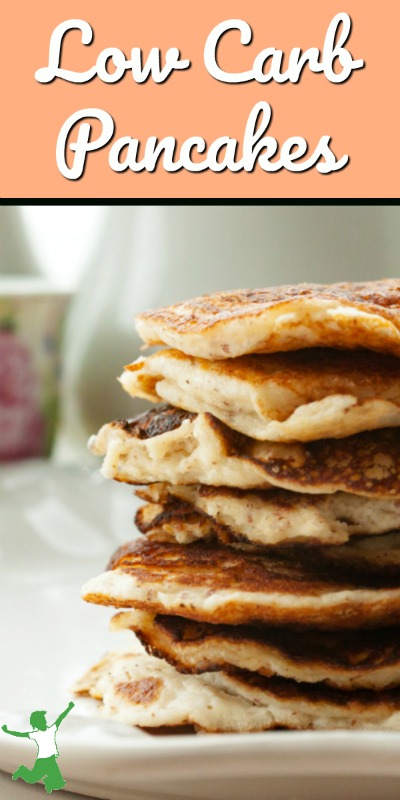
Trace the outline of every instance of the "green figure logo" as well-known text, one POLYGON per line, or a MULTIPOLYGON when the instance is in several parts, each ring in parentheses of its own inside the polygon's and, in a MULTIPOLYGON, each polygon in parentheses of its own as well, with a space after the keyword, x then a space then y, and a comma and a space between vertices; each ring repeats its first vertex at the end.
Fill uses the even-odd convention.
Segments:
POLYGON ((74 702, 70 702, 67 708, 63 711, 52 725, 46 726, 46 711, 34 711, 30 717, 30 723, 33 731, 23 732, 8 730, 7 724, 1 727, 4 732, 17 737, 26 737, 35 741, 38 749, 37 756, 34 766, 30 769, 23 765, 19 766, 12 776, 13 781, 19 778, 30 784, 34 784, 43 778, 47 793, 61 789, 66 785, 56 760, 59 755, 56 742, 56 735, 59 725, 74 706, 74 702))

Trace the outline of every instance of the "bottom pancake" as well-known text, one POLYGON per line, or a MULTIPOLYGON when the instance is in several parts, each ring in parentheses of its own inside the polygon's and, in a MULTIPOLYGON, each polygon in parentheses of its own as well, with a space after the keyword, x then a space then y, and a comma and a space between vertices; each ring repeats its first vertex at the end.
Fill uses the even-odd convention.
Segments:
POLYGON ((304 684, 282 678, 268 678, 244 671, 206 673, 200 676, 181 674, 164 661, 142 653, 119 652, 106 655, 103 660, 87 672, 73 687, 75 692, 89 695, 101 701, 100 713, 130 725, 145 727, 172 726, 194 724, 196 728, 210 732, 248 732, 279 728, 324 730, 333 729, 371 729, 400 730, 400 689, 373 692, 366 690, 345 692, 319 684, 304 684))
POLYGON ((181 672, 196 674, 232 668, 243 669, 269 677, 274 675, 308 683, 324 682, 329 685, 346 690, 365 688, 376 690, 400 684, 400 627, 395 627, 369 631, 333 632, 306 630, 301 631, 267 627, 215 625, 188 620, 177 616, 155 616, 149 613, 135 610, 116 614, 111 621, 111 630, 130 629, 150 654, 163 658, 181 672))
POLYGON ((250 731, 264 730, 274 727, 273 716, 265 709, 261 709, 255 704, 231 693, 208 685, 205 676, 182 675, 166 662, 143 653, 118 651, 106 654, 104 658, 81 677, 72 688, 76 694, 87 695, 102 702, 98 709, 101 716, 110 717, 129 725, 147 728, 171 727, 175 731, 178 726, 194 725, 198 729, 209 732, 250 731))

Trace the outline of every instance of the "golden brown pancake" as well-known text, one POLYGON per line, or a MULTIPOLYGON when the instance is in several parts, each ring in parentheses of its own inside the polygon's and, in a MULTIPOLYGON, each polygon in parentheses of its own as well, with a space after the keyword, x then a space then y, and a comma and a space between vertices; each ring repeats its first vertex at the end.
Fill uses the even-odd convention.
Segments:
POLYGON ((303 493, 331 493, 340 491, 363 496, 386 498, 400 498, 400 428, 392 428, 362 433, 342 439, 326 439, 304 444, 290 444, 258 442, 233 431, 210 414, 194 414, 167 406, 161 406, 143 414, 131 421, 118 420, 102 427, 98 434, 90 439, 90 448, 95 455, 105 456, 101 472, 106 477, 133 484, 144 484, 164 481, 174 484, 192 484, 201 483, 214 486, 230 486, 245 489, 275 486, 303 493))
POLYGON ((176 542, 185 544, 202 539, 218 539, 225 544, 233 540, 226 533, 222 526, 217 525, 206 516, 200 514, 187 504, 176 501, 167 504, 149 503, 139 508, 135 516, 135 525, 142 534, 147 536, 149 541, 164 542, 176 542))
POLYGON ((312 284, 301 284, 260 289, 244 289, 201 296, 167 307, 141 313, 137 318, 137 332, 147 344, 166 344, 187 354, 209 359, 221 359, 259 352, 280 352, 310 347, 330 347, 351 349, 360 347, 400 356, 400 282, 397 278, 362 283, 312 284))
POLYGON ((196 485, 173 485, 159 482, 136 491, 136 495, 150 502, 138 510, 135 519, 135 524, 141 532, 161 541, 174 540, 181 543, 187 543, 202 538, 218 539, 225 544, 243 541, 261 547, 287 543, 301 543, 312 546, 316 544, 341 544, 358 535, 374 535, 400 529, 400 500, 365 498, 340 492, 329 495, 308 495, 276 489, 265 491, 244 491, 233 488, 196 485))
POLYGON ((187 356, 176 350, 163 350, 147 358, 140 358, 126 368, 120 379, 123 387, 132 397, 141 397, 155 402, 164 400, 180 408, 193 412, 209 412, 233 429, 257 440, 283 442, 309 441, 328 437, 341 438, 365 430, 395 426, 400 425, 400 359, 363 350, 345 351, 326 349, 309 349, 286 353, 263 355, 249 355, 233 359, 214 361, 187 356))
POLYGON ((165 659, 179 671, 193 674, 233 668, 257 672, 268 677, 274 675, 308 683, 322 682, 347 690, 359 688, 382 689, 400 684, 400 626, 369 631, 318 631, 306 629, 299 630, 243 625, 218 625, 193 621, 176 616, 156 616, 148 612, 134 610, 115 614, 111 621, 111 629, 115 631, 128 629, 132 631, 150 654, 165 659))
POLYGON ((207 682, 219 689, 235 693, 242 698, 266 707, 274 717, 275 724, 287 728, 315 729, 350 728, 400 730, 400 687, 377 692, 364 689, 360 689, 348 692, 321 684, 306 684, 291 680, 275 677, 270 678, 245 671, 219 671, 208 674, 207 682))
POLYGON ((371 628, 400 623, 400 534, 387 534, 379 537, 370 537, 342 546, 314 548, 272 548, 262 553, 196 542, 188 545, 168 544, 136 540, 118 549, 111 560, 108 571, 88 582, 81 590, 86 601, 121 608, 137 608, 160 614, 170 614, 205 622, 231 624, 295 625, 323 629, 371 628))
POLYGON ((101 701, 100 714, 133 726, 154 727, 194 724, 198 729, 211 732, 245 732, 266 730, 277 727, 296 729, 314 729, 351 728, 400 730, 400 689, 396 688, 377 692, 366 690, 347 692, 320 684, 307 684, 275 677, 270 678, 246 671, 216 672, 199 675, 185 675, 178 672, 166 662, 143 653, 117 652, 108 654, 76 683, 74 690, 80 694, 87 694, 101 701))

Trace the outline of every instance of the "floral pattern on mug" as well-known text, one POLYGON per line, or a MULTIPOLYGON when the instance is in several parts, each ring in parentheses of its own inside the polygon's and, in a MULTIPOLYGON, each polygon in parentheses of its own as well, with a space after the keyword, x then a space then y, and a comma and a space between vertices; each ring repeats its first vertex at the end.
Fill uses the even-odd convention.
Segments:
POLYGON ((0 320, 0 460, 6 460, 39 455, 43 455, 43 447, 45 423, 44 415, 40 407, 40 379, 33 362, 32 354, 28 345, 20 340, 16 331, 15 321, 10 317, 0 320))

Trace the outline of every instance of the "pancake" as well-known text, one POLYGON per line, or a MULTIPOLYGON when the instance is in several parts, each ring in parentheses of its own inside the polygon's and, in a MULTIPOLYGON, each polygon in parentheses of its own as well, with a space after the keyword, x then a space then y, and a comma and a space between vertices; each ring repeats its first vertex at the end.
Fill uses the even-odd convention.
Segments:
POLYGON ((400 730, 400 689, 394 689, 378 692, 363 690, 345 692, 319 684, 302 684, 280 678, 269 678, 244 671, 206 673, 202 675, 182 675, 164 661, 145 654, 118 652, 108 654, 76 683, 74 689, 78 694, 87 694, 102 701, 100 714, 130 725, 152 727, 194 724, 198 729, 210 732, 242 732, 259 731, 277 727, 318 730, 344 728, 400 730))
POLYGON ((282 442, 309 441, 328 437, 341 438, 366 430, 400 425, 400 359, 357 349, 351 352, 321 349, 311 349, 294 352, 265 355, 252 355, 212 362, 187 356, 175 350, 164 350, 146 358, 140 358, 126 368, 120 379, 123 388, 133 397, 140 397, 156 402, 164 400, 180 408, 193 412, 209 412, 233 429, 257 440, 282 442))
POLYGON ((342 439, 328 439, 302 444, 285 444, 258 442, 233 431, 210 414, 195 414, 168 406, 161 406, 145 413, 130 421, 118 420, 105 425, 90 439, 89 446, 94 455, 105 456, 101 471, 105 477, 133 484, 144 484, 164 481, 174 484, 203 484, 215 486, 229 486, 243 489, 277 487, 304 493, 333 493, 339 491, 369 497, 400 498, 400 428, 393 428, 361 433, 342 439))
POLYGON ((207 683, 221 690, 234 693, 242 698, 267 708, 274 718, 275 726, 293 729, 359 729, 400 730, 400 687, 376 692, 364 689, 347 692, 320 684, 304 684, 282 678, 270 678, 244 671, 220 672, 208 673, 207 683))
POLYGON ((202 539, 211 540, 218 539, 224 543, 231 541, 227 532, 208 517, 197 512, 190 505, 178 501, 164 504, 149 503, 139 508, 135 516, 135 524, 139 531, 150 541, 186 544, 202 539))
POLYGON ((400 501, 392 499, 381 500, 361 497, 340 492, 332 495, 307 495, 276 489, 265 491, 246 491, 224 487, 217 488, 200 485, 174 485, 159 483, 137 491, 139 497, 150 501, 149 505, 142 507, 136 514, 135 523, 142 533, 175 539, 179 543, 187 543, 202 538, 216 538, 225 543, 244 541, 261 547, 294 542, 308 544, 343 544, 352 536, 380 534, 400 529, 400 501))
POLYGON ((167 307, 144 312, 137 317, 136 326, 140 337, 149 345, 166 344, 187 354, 209 359, 221 359, 259 352, 280 352, 309 347, 364 348, 400 356, 400 281, 395 278, 361 283, 301 284, 260 289, 237 290, 201 296, 167 307))
POLYGON ((82 589, 85 601, 122 608, 137 608, 160 614, 169 614, 215 624, 243 624, 292 625, 324 629, 344 629, 369 628, 400 623, 400 534, 388 534, 378 537, 371 537, 343 546, 312 548, 272 548, 262 553, 197 542, 186 545, 157 543, 144 540, 135 540, 117 549, 106 572, 92 579, 82 589))
POLYGON ((202 676, 182 675, 165 662, 145 654, 116 652, 108 654, 76 683, 72 690, 79 694, 86 694, 103 702, 99 709, 102 716, 111 717, 126 724, 142 727, 178 726, 191 724, 210 732, 221 732, 235 730, 251 731, 273 728, 273 718, 266 709, 261 709, 251 702, 207 684, 202 676))
POLYGON ((163 658, 181 672, 194 674, 234 668, 256 672, 269 677, 273 675, 308 683, 324 682, 329 685, 346 690, 365 688, 376 690, 386 688, 400 684, 400 630, 399 626, 371 631, 332 632, 305 630, 298 631, 270 627, 215 625, 197 622, 174 616, 156 616, 147 612, 134 610, 127 612, 119 612, 111 619, 111 629, 115 631, 128 629, 132 631, 150 654, 163 658))

